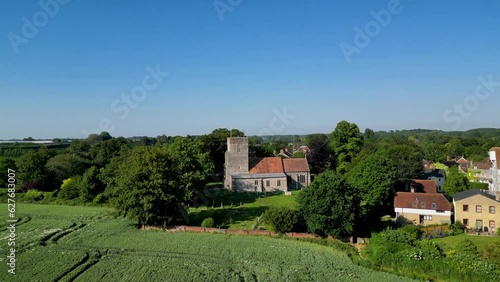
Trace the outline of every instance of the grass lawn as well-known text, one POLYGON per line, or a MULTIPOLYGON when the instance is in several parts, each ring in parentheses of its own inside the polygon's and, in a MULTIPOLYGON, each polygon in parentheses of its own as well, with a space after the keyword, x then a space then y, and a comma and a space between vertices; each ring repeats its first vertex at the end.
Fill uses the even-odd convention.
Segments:
POLYGON ((488 245, 493 244, 500 244, 500 237, 493 237, 477 236, 471 235, 462 234, 454 236, 450 236, 442 238, 432 239, 435 243, 440 245, 445 251, 452 249, 459 243, 466 239, 468 239, 474 243, 477 247, 479 252, 482 252, 488 245))
POLYGON ((257 221, 260 216, 269 208, 274 206, 279 207, 285 207, 296 208, 297 204, 296 199, 300 191, 293 192, 292 195, 276 194, 278 195, 267 194, 267 195, 251 193, 232 193, 224 191, 218 195, 208 196, 208 206, 202 206, 190 209, 190 225, 200 225, 203 220, 216 212, 224 217, 224 222, 223 227, 231 229, 243 229, 248 230, 256 226, 262 229, 268 229, 265 225, 257 221), (212 202, 214 207, 212 210, 212 202), (222 202, 223 207, 220 206, 222 202))

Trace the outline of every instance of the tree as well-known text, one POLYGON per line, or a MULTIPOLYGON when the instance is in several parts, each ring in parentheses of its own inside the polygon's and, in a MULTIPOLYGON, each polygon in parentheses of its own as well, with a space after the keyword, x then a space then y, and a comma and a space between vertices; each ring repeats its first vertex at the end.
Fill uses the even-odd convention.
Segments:
POLYGON ((386 156, 391 160, 394 165, 396 169, 396 178, 399 180, 408 180, 421 178, 423 176, 424 170, 422 163, 423 159, 423 153, 419 147, 411 144, 398 144, 388 143, 386 149, 386 156))
POLYGON ((55 176, 53 172, 46 167, 46 165, 51 156, 46 147, 41 147, 38 151, 34 152, 29 152, 20 157, 18 161, 18 170, 19 182, 24 190, 35 189, 41 191, 50 191, 54 190, 55 180, 55 176))
POLYGON ((106 194, 110 199, 111 205, 119 210, 121 214, 138 221, 139 224, 166 224, 185 223, 187 219, 187 212, 186 205, 191 200, 193 189, 203 186, 209 173, 213 168, 208 155, 202 148, 200 141, 187 138, 178 137, 170 144, 166 146, 140 146, 135 148, 115 162, 111 162, 108 169, 113 172, 112 176, 104 172, 104 178, 109 181, 109 176, 114 179, 107 183, 106 194))
POLYGON ((457 167, 452 167, 448 169, 446 180, 444 184, 443 190, 448 196, 453 197, 456 193, 468 190, 470 188, 470 184, 465 174, 461 173, 458 169, 457 167))
POLYGON ((310 150, 307 155, 308 161, 311 167, 311 174, 317 174, 325 171, 329 165, 332 159, 328 151, 328 147, 329 141, 328 136, 324 134, 311 134, 306 137, 305 142, 309 149, 310 150))
POLYGON ((90 152, 94 165, 95 163, 98 167, 102 167, 109 163, 113 157, 115 157, 119 154, 123 147, 128 146, 126 139, 121 137, 119 138, 115 138, 104 141, 102 143, 93 146, 90 152))
POLYGON ((65 179, 69 178, 73 176, 80 175, 84 172, 88 165, 88 163, 83 159, 73 154, 59 154, 49 159, 46 164, 47 168, 55 174, 57 180, 61 183, 65 179))
POLYGON ((126 158, 124 162, 120 164, 115 176, 116 180, 116 186, 109 191, 110 197, 110 204, 118 210, 123 215, 131 219, 137 220, 139 224, 145 224, 149 225, 160 224, 170 224, 183 222, 183 216, 187 211, 183 204, 189 199, 190 194, 187 188, 178 184, 178 176, 174 168, 175 164, 173 158, 169 156, 165 149, 161 147, 147 147, 141 146, 133 149, 126 158))
POLYGON ((383 214, 385 205, 389 200, 391 193, 391 188, 396 180, 396 173, 397 169, 395 163, 388 158, 385 151, 379 151, 374 154, 370 155, 365 158, 349 172, 347 178, 350 185, 355 188, 361 199, 360 210, 360 216, 364 223, 362 226, 366 227, 365 233, 369 231, 372 227, 380 222, 380 218, 383 214))
POLYGON ((336 238, 342 238, 354 233, 355 229, 355 223, 358 212, 359 199, 357 197, 357 192, 348 185, 342 175, 337 172, 329 171, 325 171, 317 176, 314 181, 299 194, 298 200, 299 208, 302 212, 306 222, 309 231, 322 236, 328 235, 332 235, 336 238))
POLYGON ((351 161, 361 150, 363 146, 363 139, 360 132, 359 127, 354 123, 350 123, 346 121, 342 121, 337 124, 335 129, 330 136, 330 150, 334 153, 336 164, 336 168, 337 172, 344 174, 346 172, 347 168, 351 161))
POLYGON ((58 194, 58 198, 65 200, 69 200, 78 198, 79 194, 79 186, 81 182, 81 176, 77 176, 63 180, 63 182, 60 188, 60 190, 58 194))
POLYGON ((9 183, 8 184, 8 179, 7 177, 9 168, 15 171, 17 171, 17 167, 15 162, 14 160, 9 158, 5 158, 0 160, 0 188, 7 188, 9 183))
POLYGON ((96 166, 92 166, 84 173, 78 186, 79 193, 79 197, 85 202, 90 202, 100 193, 104 192, 104 184, 100 181, 98 176, 99 172, 96 166))

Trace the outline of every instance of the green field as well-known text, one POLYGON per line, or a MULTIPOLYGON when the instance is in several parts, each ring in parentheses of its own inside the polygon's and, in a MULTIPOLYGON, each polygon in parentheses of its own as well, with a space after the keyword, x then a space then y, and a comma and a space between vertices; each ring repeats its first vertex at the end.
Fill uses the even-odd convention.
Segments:
MULTIPOLYGON (((114 218, 110 209, 101 208, 19 204, 16 213, 20 219, 16 231, 17 264, 15 276, 8 274, 5 259, 7 252, 7 243, 6 216, 0 217, 2 224, 0 247, 1 256, 0 281, 404 281, 408 279, 354 265, 346 255, 329 247, 286 239, 218 234, 170 233, 159 231, 142 231, 137 229, 131 221, 121 218, 114 218)), ((1 204, 2 214, 7 214, 7 205, 1 204)))
POLYGON ((454 236, 450 236, 442 238, 433 239, 433 241, 441 246, 445 251, 451 249, 464 240, 468 239, 474 243, 477 247, 479 252, 483 252, 485 248, 489 245, 494 244, 500 244, 500 237, 493 237, 477 236, 471 235, 462 234, 454 236))

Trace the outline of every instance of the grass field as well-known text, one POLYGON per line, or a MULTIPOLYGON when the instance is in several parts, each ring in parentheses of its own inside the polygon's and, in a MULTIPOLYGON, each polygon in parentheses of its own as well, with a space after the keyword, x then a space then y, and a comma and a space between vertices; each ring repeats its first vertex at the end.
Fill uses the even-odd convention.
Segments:
POLYGON ((268 194, 265 196, 261 194, 249 193, 229 193, 225 192, 217 195, 209 196, 206 201, 208 205, 190 209, 190 213, 191 225, 200 225, 202 221, 216 211, 224 215, 226 223, 221 226, 231 229, 243 229, 247 230, 257 226, 262 229, 268 229, 266 225, 261 222, 257 224, 257 220, 267 208, 274 206, 283 206, 293 208, 297 206, 296 199, 300 191, 293 192, 292 195, 276 194, 278 195, 268 194), (211 208, 212 204, 214 208, 211 208))
POLYGON ((445 251, 451 249, 464 240, 468 239, 474 243, 477 247, 479 252, 483 252, 485 248, 489 245, 494 244, 500 244, 500 237, 493 237, 477 236, 471 235, 462 234, 454 236, 450 236, 442 238, 433 239, 433 241, 441 246, 445 251))
MULTIPOLYGON (((20 220, 17 224, 16 235, 16 252, 17 264, 15 277, 8 273, 5 261, 7 250, 7 242, 6 217, 1 217, 0 250, 1 254, 0 281, 213 281, 404 281, 407 279, 389 274, 355 266, 346 255, 329 247, 303 242, 277 238, 242 236, 223 234, 170 233, 159 231, 142 231, 137 229, 131 221, 121 218, 114 218, 111 214, 111 210, 103 208, 19 204, 16 213, 20 220)), ((0 208, 3 214, 7 214, 7 206, 1 203, 0 208)))

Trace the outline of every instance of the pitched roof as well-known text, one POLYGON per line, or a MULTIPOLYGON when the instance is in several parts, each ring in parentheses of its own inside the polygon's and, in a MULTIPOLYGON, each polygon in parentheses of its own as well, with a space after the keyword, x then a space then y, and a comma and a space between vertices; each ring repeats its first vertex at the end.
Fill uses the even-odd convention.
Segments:
POLYGON ((495 196, 478 189, 472 189, 457 193, 456 193, 453 198, 455 201, 459 201, 473 196, 480 195, 481 195, 496 201, 496 197, 495 196))
POLYGON ((443 169, 424 169, 424 176, 427 177, 438 177, 444 178, 446 175, 446 171, 443 169))
POLYGON ((416 185, 417 190, 422 192, 423 193, 432 194, 436 194, 437 192, 437 181, 435 180, 428 180, 414 179, 413 181, 416 185))
POLYGON ((258 160, 255 164, 249 171, 250 174, 256 174, 277 173, 284 173, 282 161, 282 157, 268 157, 258 160))
POLYGON ((444 195, 440 194, 413 193, 410 192, 397 192, 394 201, 394 207, 399 208, 425 209, 430 210, 434 210, 451 211, 451 206, 450 202, 446 199, 444 195), (432 203, 436 203, 436 207, 432 208, 432 203))
POLYGON ((472 169, 486 170, 490 170, 491 168, 491 161, 488 157, 480 162, 475 163, 471 163, 471 165, 470 165, 472 169))
POLYGON ((292 158, 290 159, 283 159, 284 171, 287 172, 308 172, 309 170, 308 162, 307 162, 306 158, 292 158))
POLYGON ((467 164, 470 162, 468 161, 463 157, 460 158, 460 159, 456 161, 456 163, 461 164, 467 164))

